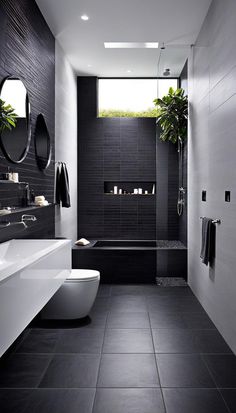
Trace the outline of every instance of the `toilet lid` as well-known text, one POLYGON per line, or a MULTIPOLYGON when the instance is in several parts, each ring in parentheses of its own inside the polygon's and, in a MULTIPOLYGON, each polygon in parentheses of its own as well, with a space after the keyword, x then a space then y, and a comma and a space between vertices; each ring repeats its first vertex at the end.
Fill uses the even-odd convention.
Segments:
POLYGON ((70 275, 67 279, 68 280, 90 280, 90 281, 99 279, 100 273, 100 272, 96 270, 80 269, 72 269, 70 275))

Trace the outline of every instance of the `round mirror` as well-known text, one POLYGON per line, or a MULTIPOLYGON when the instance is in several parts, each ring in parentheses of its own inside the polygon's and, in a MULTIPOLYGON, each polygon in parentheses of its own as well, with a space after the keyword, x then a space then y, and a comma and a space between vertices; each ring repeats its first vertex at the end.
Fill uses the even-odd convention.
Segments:
POLYGON ((49 166, 51 159, 51 144, 50 137, 46 123, 43 115, 39 114, 37 118, 35 132, 35 147, 36 159, 39 169, 44 170, 49 166))
POLYGON ((0 146, 6 158, 13 163, 21 163, 27 155, 29 149, 31 137, 30 110, 30 105, 27 90, 24 84, 18 77, 6 77, 0 87, 0 99, 5 102, 6 105, 11 105, 16 115, 16 126, 10 129, 6 128, 3 130, 0 136, 0 146))

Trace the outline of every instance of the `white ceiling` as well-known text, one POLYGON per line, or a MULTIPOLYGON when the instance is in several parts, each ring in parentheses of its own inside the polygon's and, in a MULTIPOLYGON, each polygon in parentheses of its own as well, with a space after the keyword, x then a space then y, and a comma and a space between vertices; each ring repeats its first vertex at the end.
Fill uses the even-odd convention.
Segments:
MULTIPOLYGON (((104 49, 104 42, 155 42, 179 45, 190 45, 194 43, 198 34, 212 0, 72 0, 36 0, 39 7, 53 33, 61 45, 76 72, 82 75, 93 75, 103 77, 157 77, 157 71, 160 49, 104 49), (80 16, 85 13, 91 18, 87 21, 81 21, 80 16), (131 69, 131 73, 126 72, 131 69)), ((169 48, 167 47, 160 58, 159 71, 159 76, 166 67, 171 68, 171 76, 178 76, 181 71, 189 49, 185 47, 169 48)))

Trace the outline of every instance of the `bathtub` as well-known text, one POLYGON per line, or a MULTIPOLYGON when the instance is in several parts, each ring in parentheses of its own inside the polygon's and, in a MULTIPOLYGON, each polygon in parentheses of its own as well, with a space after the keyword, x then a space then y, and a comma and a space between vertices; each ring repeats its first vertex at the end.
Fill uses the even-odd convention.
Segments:
POLYGON ((4 353, 30 322, 44 306, 59 288, 70 273, 71 269, 71 242, 68 240, 13 240, 0 244, 0 347, 0 356, 4 353))
POLYGON ((154 283, 156 277, 182 277, 186 279, 187 273, 187 248, 180 241, 158 240, 92 240, 88 246, 74 246, 72 253, 72 268, 88 268, 100 270, 102 283, 154 283))

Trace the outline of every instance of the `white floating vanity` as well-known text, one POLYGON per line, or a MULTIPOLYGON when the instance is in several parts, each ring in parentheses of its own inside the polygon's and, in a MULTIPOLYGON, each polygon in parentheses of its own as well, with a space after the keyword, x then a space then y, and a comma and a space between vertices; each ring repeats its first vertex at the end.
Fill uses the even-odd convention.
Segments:
POLYGON ((71 270, 71 240, 12 240, 7 242, 0 244, 0 356, 4 353, 30 322, 55 293, 69 275, 71 270))

